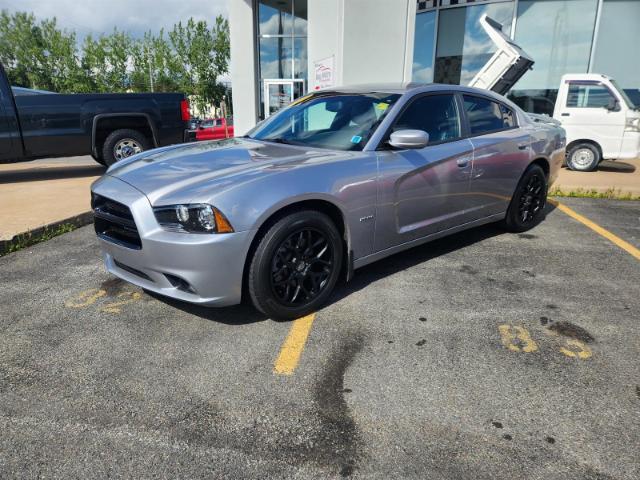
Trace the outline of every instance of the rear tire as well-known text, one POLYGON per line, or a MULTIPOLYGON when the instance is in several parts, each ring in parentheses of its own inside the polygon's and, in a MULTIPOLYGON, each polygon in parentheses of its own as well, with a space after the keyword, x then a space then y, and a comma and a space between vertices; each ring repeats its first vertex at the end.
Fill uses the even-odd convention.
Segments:
POLYGON ((569 148, 571 149, 567 152, 566 163, 568 168, 575 171, 579 171, 588 172, 596 169, 601 160, 601 155, 599 149, 594 145, 590 143, 579 143, 569 148))
POLYGON ((531 164, 527 169, 522 176, 517 186, 510 203, 503 225, 508 231, 515 232, 524 232, 534 227, 540 223, 544 217, 543 211, 546 204, 548 185, 545 173, 539 165, 531 164))
POLYGON ((322 306, 329 298, 339 277, 343 259, 343 246, 342 239, 335 225, 327 215, 316 211, 305 210, 288 215, 274 223, 261 238, 250 262, 247 281, 250 297, 254 306, 263 313, 273 319, 284 320, 299 318, 314 312, 322 306))
POLYGON ((131 129, 119 129, 108 135, 103 146, 102 157, 106 165, 110 166, 118 161, 151 148, 151 143, 148 138, 144 136, 141 132, 131 129))

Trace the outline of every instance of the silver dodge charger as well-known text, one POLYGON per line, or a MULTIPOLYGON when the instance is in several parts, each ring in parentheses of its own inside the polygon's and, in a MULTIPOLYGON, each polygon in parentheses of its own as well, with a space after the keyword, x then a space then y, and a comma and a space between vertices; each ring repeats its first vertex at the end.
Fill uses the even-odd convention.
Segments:
POLYGON ((92 187, 92 204, 97 232, 108 270, 120 278, 161 295, 206 306, 229 306, 249 297, 256 308, 272 318, 297 318, 318 309, 328 300, 339 278, 349 279, 356 268, 431 240, 490 222, 501 222, 508 231, 523 232, 542 221, 548 186, 554 181, 565 156, 565 132, 555 124, 535 121, 513 103, 489 91, 457 86, 408 84, 404 85, 370 85, 321 91, 303 97, 256 126, 244 137, 219 141, 179 145, 148 151, 117 162, 92 187))

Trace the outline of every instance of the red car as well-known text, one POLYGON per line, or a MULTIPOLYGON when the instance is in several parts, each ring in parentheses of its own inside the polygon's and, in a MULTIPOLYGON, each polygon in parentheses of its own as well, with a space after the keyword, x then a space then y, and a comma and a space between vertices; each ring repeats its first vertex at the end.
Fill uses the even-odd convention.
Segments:
POLYGON ((211 140, 216 140, 234 137, 234 129, 232 120, 229 118, 218 118, 216 119, 211 119, 203 121, 196 130, 195 137, 196 141, 211 140))

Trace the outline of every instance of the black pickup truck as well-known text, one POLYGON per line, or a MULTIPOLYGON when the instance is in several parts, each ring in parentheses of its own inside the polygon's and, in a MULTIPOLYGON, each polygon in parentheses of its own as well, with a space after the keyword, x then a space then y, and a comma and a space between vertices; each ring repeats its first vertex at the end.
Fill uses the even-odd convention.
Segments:
POLYGON ((0 64, 0 163, 23 161, 39 158, 90 155, 98 162, 107 165, 144 150, 183 142, 187 133, 187 123, 189 119, 189 104, 184 94, 171 93, 119 94, 60 94, 10 87, 4 68, 0 64))

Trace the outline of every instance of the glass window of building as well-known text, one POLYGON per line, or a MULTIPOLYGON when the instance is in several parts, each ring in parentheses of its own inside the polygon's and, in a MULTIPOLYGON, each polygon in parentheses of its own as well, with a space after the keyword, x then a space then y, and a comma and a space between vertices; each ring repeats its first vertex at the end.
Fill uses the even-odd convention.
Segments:
POLYGON ((412 81, 423 83, 432 83, 434 78, 433 66, 435 42, 436 11, 431 11, 416 15, 414 43, 414 51, 412 73, 412 81))
POLYGON ((513 17, 514 3, 506 2, 458 8, 442 9, 439 14, 437 46, 434 78, 436 83, 457 84, 467 85, 474 76, 491 57, 495 51, 495 45, 479 23, 480 17, 485 13, 490 17, 503 25, 503 31, 509 36, 513 17))
POLYGON ((592 73, 600 73, 613 77, 636 105, 640 106, 640 47, 640 1, 634 0, 603 0, 599 27, 591 69, 592 73))
POLYGON ((307 0, 258 0, 257 28, 259 59, 259 76, 260 118, 274 112, 294 99, 306 93, 307 63, 307 0))
POLYGON ((515 42, 535 60, 533 69, 525 74, 518 82, 509 97, 525 110, 540 113, 552 114, 554 105, 562 75, 568 73, 586 73, 588 70, 597 9, 598 0, 519 0, 515 32, 515 42))

